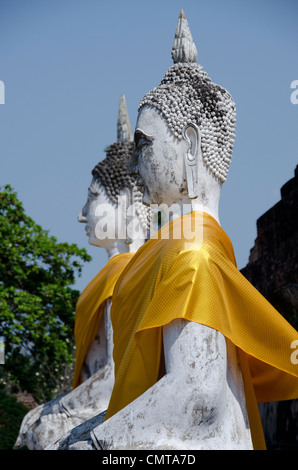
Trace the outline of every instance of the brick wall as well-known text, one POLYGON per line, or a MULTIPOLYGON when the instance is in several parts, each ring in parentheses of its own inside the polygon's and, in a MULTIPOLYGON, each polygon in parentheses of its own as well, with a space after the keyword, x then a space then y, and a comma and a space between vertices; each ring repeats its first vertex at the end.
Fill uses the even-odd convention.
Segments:
MULTIPOLYGON (((292 179, 285 183, 281 189, 281 200, 270 209, 257 220, 257 236, 254 246, 251 250, 247 266, 240 271, 262 294, 294 327, 298 330, 298 165, 297 165, 292 179)), ((293 450, 298 450, 298 400, 289 400, 289 401, 265 403, 259 406, 267 445, 268 449, 293 450)))

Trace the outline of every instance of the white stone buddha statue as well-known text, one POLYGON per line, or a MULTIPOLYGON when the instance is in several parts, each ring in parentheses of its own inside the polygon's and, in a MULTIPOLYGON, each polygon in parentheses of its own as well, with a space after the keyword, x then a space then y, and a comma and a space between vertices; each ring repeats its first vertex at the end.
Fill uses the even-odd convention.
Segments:
POLYGON ((297 334, 238 271, 231 242, 220 226, 218 208, 222 185, 226 178, 231 158, 235 133, 235 104, 229 93, 219 85, 213 84, 205 71, 196 62, 197 54, 185 16, 181 10, 178 22, 172 54, 174 64, 166 73, 161 83, 141 99, 135 132, 135 149, 128 170, 137 174, 144 187, 143 202, 148 205, 162 205, 163 215, 167 210, 169 221, 141 247, 115 288, 111 313, 114 335, 115 381, 104 423, 99 415, 69 431, 62 439, 51 445, 48 449, 117 450, 121 449, 176 450, 237 450, 264 449, 265 445, 257 402, 281 394, 290 398, 298 393, 297 371, 289 363, 285 348, 297 334), (279 389, 282 369, 294 387, 279 389), (277 344, 281 345, 277 354, 277 344))
MULTIPOLYGON (((117 127, 117 142, 107 149, 107 156, 105 160, 98 163, 92 172, 93 176, 88 192, 87 202, 79 214, 78 221, 86 224, 85 229, 91 245, 97 246, 105 249, 108 255, 108 259, 120 260, 115 256, 128 253, 134 254, 147 238, 150 221, 150 210, 142 204, 142 193, 136 183, 136 177, 129 176, 126 171, 128 160, 133 148, 133 137, 124 95, 121 95, 119 105, 117 127)), ((112 329, 110 319, 110 308, 112 300, 110 296, 105 302, 104 313, 99 329, 85 357, 80 374, 80 381, 84 382, 107 363, 109 370, 109 374, 105 373, 105 379, 109 384, 108 398, 113 384, 113 367, 112 352, 113 348, 112 329)), ((124 256, 125 263, 131 258, 124 256)), ((123 256, 119 258, 123 260, 123 256)))
MULTIPOLYGON (((142 395, 101 424, 88 421, 69 433, 55 448, 154 449, 178 449, 241 448, 248 449, 252 446, 245 405, 241 374, 233 346, 218 332, 201 324, 178 319, 163 327, 163 342, 166 374, 142 395), (227 420, 221 419, 223 413, 227 416, 227 420), (199 390, 194 384, 202 384, 199 390), (214 423, 211 427, 208 422, 214 423)), ((196 52, 183 12, 179 18, 173 51, 175 65, 168 71, 161 85, 147 94, 140 104, 135 133, 135 151, 130 163, 130 172, 136 172, 144 189, 143 202, 148 205, 163 205, 163 210, 167 206, 172 218, 178 217, 189 211, 199 210, 208 213, 218 221, 218 207, 222 182, 226 176, 234 135, 234 104, 229 94, 218 86, 209 86, 208 77, 195 62, 196 52), (207 103, 210 99, 210 110, 207 105, 204 117, 204 125, 193 118, 196 107, 200 110, 201 102, 194 101, 192 106, 185 104, 187 98, 195 97, 195 90, 190 87, 188 73, 192 74, 192 68, 198 79, 202 78, 202 94, 207 103), (211 136, 218 131, 223 141, 218 143, 218 148, 222 149, 224 164, 217 163, 217 149, 211 136), (172 75, 177 75, 180 82, 184 80, 184 93, 170 81, 172 75), (222 113, 217 105, 218 100, 222 102, 222 113), (214 113, 214 120, 207 112, 214 113), (208 151, 201 153, 205 145, 208 151), (205 155, 209 157, 207 166, 205 155), (222 114, 220 121, 217 114, 222 114)))
POLYGON ((110 317, 110 311, 112 300, 112 290, 122 272, 134 254, 147 238, 150 221, 150 209, 142 204, 142 190, 137 186, 135 177, 127 175, 126 169, 129 157, 133 148, 133 138, 124 95, 120 96, 117 126, 117 142, 107 148, 107 157, 95 166, 92 172, 93 177, 89 188, 87 201, 78 217, 78 221, 87 224, 85 228, 90 244, 105 249, 108 255, 108 262, 81 294, 77 304, 75 328, 77 351, 73 385, 73 390, 53 400, 30 411, 24 418, 15 447, 27 446, 31 449, 44 449, 51 441, 56 439, 68 430, 89 418, 107 409, 114 381, 113 346, 113 335, 110 317))

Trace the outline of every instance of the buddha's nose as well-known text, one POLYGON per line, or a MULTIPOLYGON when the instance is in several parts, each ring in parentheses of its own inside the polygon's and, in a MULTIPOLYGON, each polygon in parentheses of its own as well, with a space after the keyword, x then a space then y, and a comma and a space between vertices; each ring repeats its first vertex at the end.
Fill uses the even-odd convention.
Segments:
POLYGON ((127 172, 128 174, 133 176, 138 174, 138 156, 136 151, 134 149, 128 160, 127 168, 127 172))
POLYGON ((81 209, 78 215, 78 222, 82 223, 86 223, 87 221, 87 220, 84 214, 84 209, 81 209))

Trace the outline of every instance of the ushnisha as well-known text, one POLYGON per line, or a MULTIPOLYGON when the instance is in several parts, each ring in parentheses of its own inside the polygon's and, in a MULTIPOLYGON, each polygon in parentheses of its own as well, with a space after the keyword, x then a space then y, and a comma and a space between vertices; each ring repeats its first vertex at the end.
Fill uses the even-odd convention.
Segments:
POLYGON ((143 194, 138 185, 135 176, 129 175, 126 171, 130 155, 132 154, 134 147, 134 143, 130 141, 118 141, 110 145, 106 150, 106 158, 97 164, 92 171, 93 179, 93 184, 98 184, 104 187, 109 201, 113 203, 114 207, 118 207, 119 199, 127 188, 128 201, 126 202, 127 206, 134 205, 135 214, 138 218, 142 229, 144 233, 148 232, 150 226, 151 214, 150 208, 143 205, 142 200, 143 194))
POLYGON ((159 111, 166 120, 170 130, 177 139, 182 140, 185 126, 190 122, 194 123, 200 128, 201 138, 201 149, 203 161, 213 174, 222 182, 226 181, 228 171, 232 155, 235 136, 236 118, 235 104, 231 96, 225 88, 212 82, 209 76, 197 62, 197 50, 192 38, 184 12, 180 11, 172 53, 174 65, 168 69, 159 86, 148 92, 139 104, 138 111, 145 105, 152 106, 159 111))

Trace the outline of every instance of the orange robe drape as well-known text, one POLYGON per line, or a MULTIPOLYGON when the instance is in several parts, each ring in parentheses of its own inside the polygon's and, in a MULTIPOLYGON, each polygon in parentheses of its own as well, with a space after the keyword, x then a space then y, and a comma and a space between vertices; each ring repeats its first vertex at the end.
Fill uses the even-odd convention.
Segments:
POLYGON ((115 383, 107 413, 106 420, 141 395, 158 381, 162 357, 162 327, 175 319, 181 318, 206 325, 219 331, 237 347, 240 358, 245 388, 247 407, 253 442, 255 449, 265 449, 265 442, 257 402, 298 398, 298 365, 291 362, 291 343, 298 338, 298 333, 249 282, 237 269, 233 248, 230 240, 218 223, 210 215, 200 212, 192 212, 167 224, 140 248, 118 281, 114 293, 111 314, 114 336, 115 383))
POLYGON ((121 253, 111 258, 104 267, 87 286, 81 294, 77 302, 75 316, 75 325, 74 332, 76 344, 76 352, 75 367, 73 381, 73 388, 77 387, 80 383, 80 372, 87 353, 95 337, 98 330, 104 309, 105 301, 112 296, 115 285, 122 272, 132 258, 135 253, 121 253))

